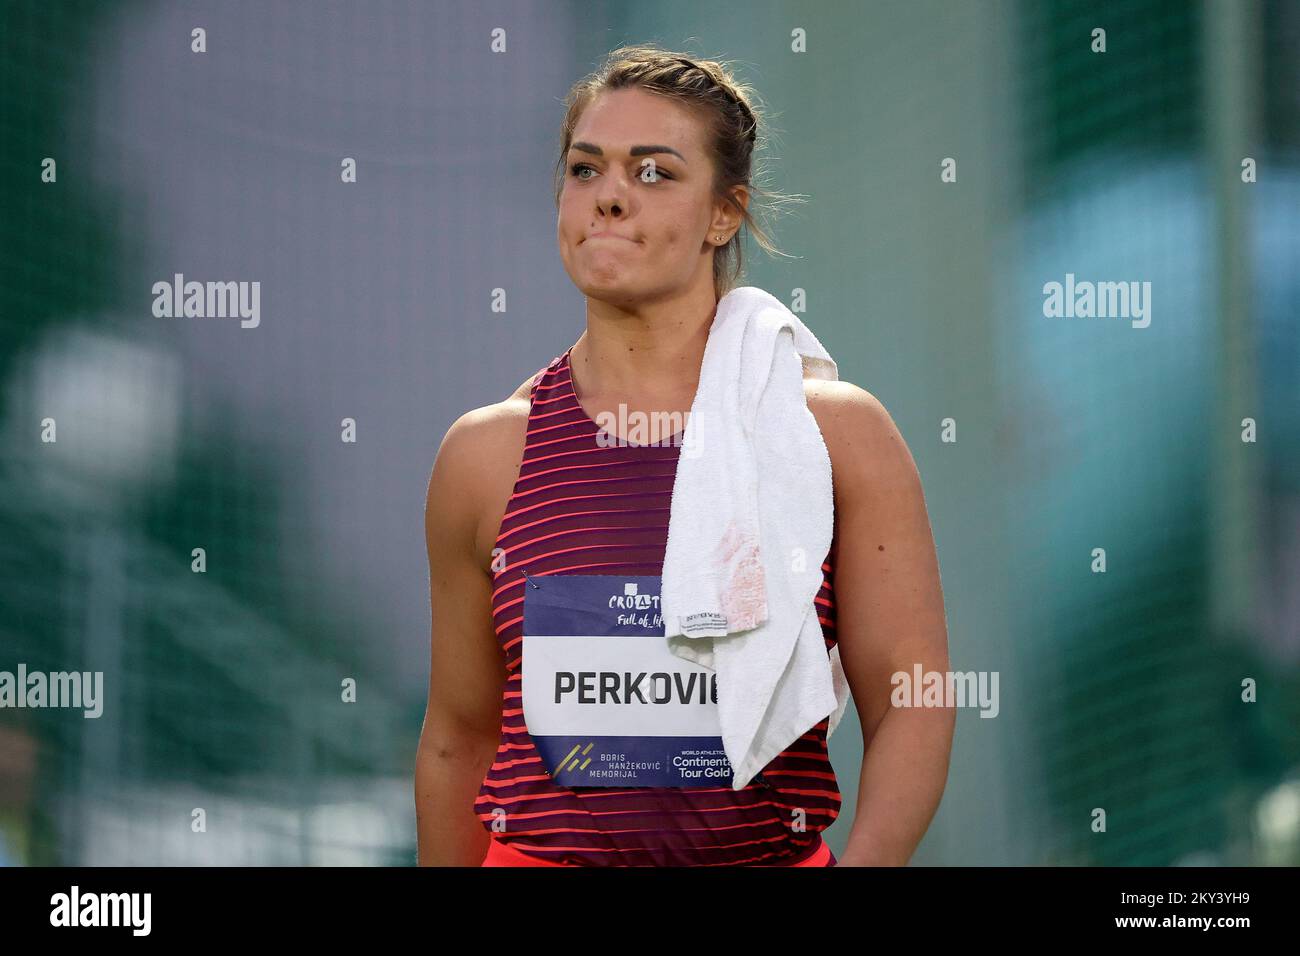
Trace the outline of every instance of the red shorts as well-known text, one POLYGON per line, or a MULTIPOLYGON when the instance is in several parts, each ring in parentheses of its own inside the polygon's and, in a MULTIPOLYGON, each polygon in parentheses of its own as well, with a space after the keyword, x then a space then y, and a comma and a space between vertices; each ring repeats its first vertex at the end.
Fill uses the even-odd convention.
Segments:
MULTIPOLYGON (((511 848, 507 843, 490 834, 490 842, 487 854, 481 866, 510 867, 534 867, 567 866, 572 865, 541 859, 511 848)), ((809 856, 797 863, 787 865, 810 867, 826 867, 836 865, 836 859, 828 846, 819 834, 816 850, 809 856)))

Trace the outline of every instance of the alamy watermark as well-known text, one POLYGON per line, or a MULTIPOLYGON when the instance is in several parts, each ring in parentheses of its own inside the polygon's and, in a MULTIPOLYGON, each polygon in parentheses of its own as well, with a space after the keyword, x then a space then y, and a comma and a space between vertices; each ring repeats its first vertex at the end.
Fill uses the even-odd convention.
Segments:
POLYGON ((56 927, 130 927, 134 936, 148 936, 151 931, 151 892, 94 893, 81 891, 79 886, 74 884, 68 893, 57 893, 50 897, 50 925, 56 927))
POLYGON ((702 453, 705 437, 704 426, 707 417, 698 412, 646 412, 629 410, 625 403, 620 403, 617 412, 600 412, 593 419, 601 430, 595 438, 599 447, 682 447, 682 456, 695 457, 702 453))
POLYGON ((1076 282, 1074 273, 1067 273, 1065 284, 1054 281, 1045 283, 1042 290, 1044 296, 1043 313, 1046 317, 1091 318, 1129 318, 1133 328, 1147 328, 1151 321, 1151 281, 1094 282, 1086 281, 1076 282))
POLYGON ((921 664, 916 663, 912 672, 898 671, 891 676, 891 705, 897 707, 978 707, 982 718, 994 718, 999 712, 999 671, 956 672, 923 671, 921 664))
POLYGON ((103 672, 54 672, 28 671, 25 663, 18 663, 17 672, 0 671, 0 708, 75 708, 84 710, 83 717, 88 719, 101 717, 103 702, 103 672))
POLYGON ((176 273, 172 282, 162 280, 153 284, 153 316, 163 318, 181 317, 212 318, 238 317, 242 328, 256 328, 260 323, 260 281, 185 281, 183 273, 176 273))

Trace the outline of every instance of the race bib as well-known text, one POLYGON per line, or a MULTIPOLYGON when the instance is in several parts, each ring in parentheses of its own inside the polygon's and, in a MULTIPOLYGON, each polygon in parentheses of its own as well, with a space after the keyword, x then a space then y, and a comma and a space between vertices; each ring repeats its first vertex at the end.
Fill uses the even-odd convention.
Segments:
POLYGON ((665 638, 660 602, 660 576, 577 575, 555 574, 525 577, 522 665, 522 693, 525 724, 554 780, 568 787, 731 787, 733 775, 720 734, 715 671, 673 655, 665 638))

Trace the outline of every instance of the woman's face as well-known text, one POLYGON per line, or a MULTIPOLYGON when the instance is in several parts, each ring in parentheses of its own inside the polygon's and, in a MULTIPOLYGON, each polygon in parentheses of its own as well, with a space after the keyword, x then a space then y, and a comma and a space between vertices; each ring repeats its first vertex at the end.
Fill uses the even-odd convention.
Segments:
POLYGON ((636 88, 603 92, 584 110, 574 130, 559 205, 557 236, 564 267, 575 285, 588 297, 625 306, 678 294, 695 282, 705 282, 712 289, 712 258, 708 235, 717 215, 729 215, 713 196, 713 165, 704 147, 704 126, 686 107, 636 88))

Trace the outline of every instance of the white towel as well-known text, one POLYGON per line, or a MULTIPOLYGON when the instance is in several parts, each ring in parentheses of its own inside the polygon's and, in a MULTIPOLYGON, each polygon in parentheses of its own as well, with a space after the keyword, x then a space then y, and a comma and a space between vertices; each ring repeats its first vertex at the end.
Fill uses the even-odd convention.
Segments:
POLYGON ((830 456, 803 393, 803 376, 837 381, 837 365, 810 330, 775 297, 756 287, 739 287, 720 299, 706 345, 697 392, 688 418, 674 481, 661 589, 665 633, 674 655, 716 670, 721 736, 734 773, 733 789, 741 790, 775 757, 829 714, 829 733, 834 733, 850 696, 836 645, 828 655, 814 603, 834 529, 833 491, 830 456))

